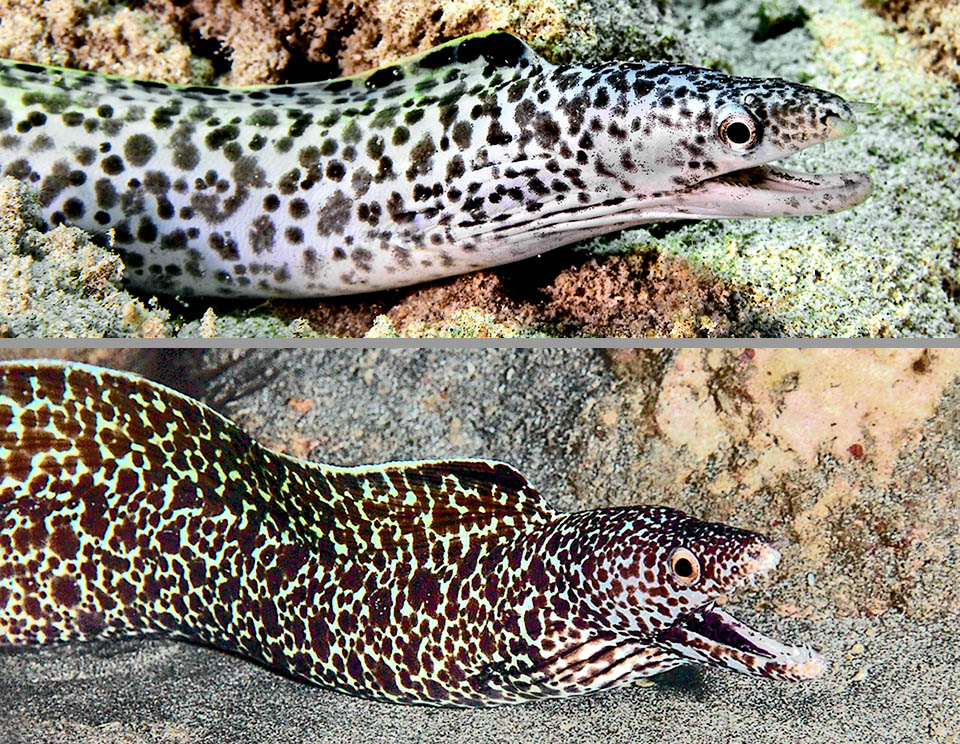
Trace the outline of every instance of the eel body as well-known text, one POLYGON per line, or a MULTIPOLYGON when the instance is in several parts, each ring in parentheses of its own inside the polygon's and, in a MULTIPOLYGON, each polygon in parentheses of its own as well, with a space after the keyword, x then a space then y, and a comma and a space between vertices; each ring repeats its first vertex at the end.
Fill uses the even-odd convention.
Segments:
POLYGON ((743 624, 718 606, 739 584, 773 568, 780 556, 764 536, 721 524, 706 523, 662 506, 634 506, 565 514, 555 511, 511 465, 483 460, 415 461, 340 468, 296 459, 260 447, 231 422, 193 400, 136 376, 78 364, 20 362, 0 364, 0 646, 34 645, 82 639, 161 634, 227 649, 328 688, 379 700, 445 706, 485 706, 583 694, 620 686, 686 663, 705 663, 774 679, 805 680, 820 674, 824 660, 811 648, 787 646, 743 624))
POLYGON ((174 86, 0 60, 0 170, 37 186, 46 219, 109 236, 125 261, 127 282, 152 292, 215 296, 327 296, 399 287, 522 259, 574 241, 653 220, 824 214, 853 206, 868 197, 873 185, 865 173, 818 175, 773 170, 767 163, 855 130, 852 106, 836 95, 784 80, 737 77, 685 65, 651 62, 553 66, 512 35, 488 32, 460 39, 370 73, 312 84, 234 89, 174 86))

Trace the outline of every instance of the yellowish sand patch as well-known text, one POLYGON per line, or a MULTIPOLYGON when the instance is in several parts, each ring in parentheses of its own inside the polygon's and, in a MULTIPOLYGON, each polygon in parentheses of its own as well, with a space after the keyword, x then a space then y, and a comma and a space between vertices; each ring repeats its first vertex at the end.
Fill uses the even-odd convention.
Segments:
POLYGON ((712 372, 704 366, 698 351, 691 354, 680 353, 664 380, 655 413, 656 421, 662 433, 678 447, 684 447, 699 459, 706 458, 719 448, 730 444, 731 439, 724 421, 708 391, 707 384, 712 372))
POLYGON ((817 501, 809 508, 796 515, 793 520, 793 528, 800 539, 801 549, 800 553, 803 558, 816 562, 828 559, 828 544, 822 537, 829 532, 828 519, 833 518, 846 507, 856 502, 860 494, 855 484, 845 477, 839 476, 829 482, 817 501))
MULTIPOLYGON (((863 463, 865 473, 879 485, 889 480, 899 452, 915 440, 920 426, 933 412, 945 385, 960 374, 960 351, 919 352, 914 349, 881 350, 853 349, 839 355, 833 350, 761 349, 737 370, 724 369, 730 359, 718 350, 706 351, 680 350, 666 374, 656 403, 655 418, 659 430, 668 441, 700 461, 734 445, 745 445, 755 456, 737 476, 750 492, 788 472, 816 467, 819 456, 827 454, 852 466, 863 463)), ((718 493, 732 490, 725 477, 715 485, 718 493)))

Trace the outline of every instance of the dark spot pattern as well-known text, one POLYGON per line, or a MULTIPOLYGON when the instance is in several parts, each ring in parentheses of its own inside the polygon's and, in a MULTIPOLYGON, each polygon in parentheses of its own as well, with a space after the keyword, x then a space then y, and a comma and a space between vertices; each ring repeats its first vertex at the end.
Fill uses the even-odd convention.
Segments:
POLYGON ((253 221, 249 234, 249 239, 252 251, 257 254, 273 251, 276 229, 274 221, 268 215, 262 215, 253 221))
POLYGON ((120 156, 113 154, 102 159, 101 164, 101 168, 104 173, 108 175, 118 175, 125 170, 124 162, 120 156))
POLYGON ((352 200, 344 194, 342 190, 338 190, 330 196, 318 210, 318 216, 317 231, 319 236, 326 237, 336 234, 343 234, 344 230, 350 219, 352 200))
POLYGON ((154 141, 150 136, 141 133, 132 135, 125 141, 123 149, 125 160, 133 166, 142 166, 148 163, 157 151, 157 147, 154 141))

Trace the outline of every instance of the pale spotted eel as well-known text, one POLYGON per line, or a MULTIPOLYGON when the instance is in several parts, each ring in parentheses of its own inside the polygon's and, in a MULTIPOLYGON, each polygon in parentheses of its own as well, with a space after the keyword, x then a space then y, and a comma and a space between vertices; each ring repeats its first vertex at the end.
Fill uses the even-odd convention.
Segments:
POLYGON ((735 77, 706 69, 658 61, 554 66, 510 34, 487 32, 464 38, 366 74, 313 84, 235 89, 176 86, 0 61, 0 170, 37 185, 46 219, 109 235, 126 263, 128 283, 152 292, 217 296, 326 296, 398 287, 522 259, 574 241, 650 221, 693 218, 824 214, 853 206, 868 197, 873 184, 866 174, 813 175, 776 170, 764 164, 856 129, 852 106, 836 95, 784 80, 735 77))
POLYGON ((567 514, 556 512, 518 472, 505 463, 480 460, 427 460, 342 468, 300 460, 261 447, 231 422, 189 398, 137 376, 78 364, 27 361, 0 364, 0 647, 159 633, 227 649, 325 687, 378 700, 446 706, 485 706, 583 694, 621 686, 688 662, 706 663, 778 680, 806 680, 822 672, 823 658, 810 648, 786 646, 746 626, 716 605, 738 586, 777 565, 779 554, 762 534, 705 522, 662 506, 619 507, 567 514))

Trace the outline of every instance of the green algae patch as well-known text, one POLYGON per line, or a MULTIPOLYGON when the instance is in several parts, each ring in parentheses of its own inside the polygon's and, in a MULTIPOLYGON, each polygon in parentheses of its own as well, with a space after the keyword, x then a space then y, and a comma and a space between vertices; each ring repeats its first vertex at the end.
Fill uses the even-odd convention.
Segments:
POLYGON ((28 187, 13 178, 5 177, 0 182, 0 333, 5 336, 77 337, 166 336, 169 332, 167 312, 135 299, 121 287, 123 265, 118 256, 98 246, 82 230, 61 226, 43 233, 43 222, 38 204, 28 187))
POLYGON ((455 311, 448 318, 432 322, 420 320, 412 321, 398 329, 390 318, 385 315, 377 315, 370 330, 364 335, 368 338, 427 338, 431 337, 450 338, 510 338, 540 336, 513 323, 498 322, 492 314, 483 312, 477 308, 463 308, 455 311))

